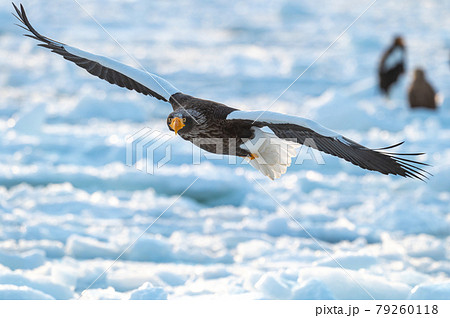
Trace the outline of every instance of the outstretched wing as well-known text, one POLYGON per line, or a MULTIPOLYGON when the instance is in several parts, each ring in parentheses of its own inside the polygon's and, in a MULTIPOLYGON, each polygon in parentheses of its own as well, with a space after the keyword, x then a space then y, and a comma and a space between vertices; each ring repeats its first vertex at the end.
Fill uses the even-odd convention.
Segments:
POLYGON ((167 81, 157 75, 142 71, 108 58, 83 51, 46 37, 37 32, 30 23, 27 17, 23 6, 20 4, 20 11, 13 2, 13 6, 18 14, 14 16, 24 25, 17 25, 33 34, 24 34, 43 43, 38 44, 38 45, 49 49, 88 71, 89 73, 118 86, 133 90, 146 95, 150 95, 160 100, 169 101, 170 96, 180 91, 167 81))
POLYGON ((399 157, 399 155, 407 156, 412 155, 421 155, 422 153, 401 154, 385 151, 402 144, 402 143, 379 149, 369 149, 313 121, 299 117, 286 115, 272 112, 252 111, 248 112, 244 111, 234 111, 227 116, 227 120, 235 123, 238 125, 250 125, 256 127, 268 127, 278 138, 294 140, 299 144, 309 146, 318 150, 346 160, 362 168, 387 174, 399 175, 405 177, 416 178, 422 180, 428 179, 428 175, 432 175, 418 166, 426 164, 399 157))

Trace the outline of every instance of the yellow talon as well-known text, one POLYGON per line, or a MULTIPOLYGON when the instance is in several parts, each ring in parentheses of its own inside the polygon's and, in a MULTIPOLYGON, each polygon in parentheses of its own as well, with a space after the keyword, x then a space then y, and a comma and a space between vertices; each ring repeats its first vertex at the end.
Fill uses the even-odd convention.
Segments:
POLYGON ((255 154, 251 153, 248 157, 251 159, 249 160, 253 160, 259 157, 257 154, 255 154))

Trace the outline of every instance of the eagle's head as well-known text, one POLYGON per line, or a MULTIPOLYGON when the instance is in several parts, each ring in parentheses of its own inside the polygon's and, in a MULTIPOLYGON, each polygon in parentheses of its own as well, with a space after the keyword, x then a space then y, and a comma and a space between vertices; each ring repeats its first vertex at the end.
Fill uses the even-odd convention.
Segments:
POLYGON ((168 116, 167 120, 167 124, 170 130, 175 132, 175 134, 179 134, 177 133, 180 132, 180 134, 185 134, 192 130, 195 124, 195 120, 193 118, 187 111, 183 110, 178 110, 173 112, 168 116))

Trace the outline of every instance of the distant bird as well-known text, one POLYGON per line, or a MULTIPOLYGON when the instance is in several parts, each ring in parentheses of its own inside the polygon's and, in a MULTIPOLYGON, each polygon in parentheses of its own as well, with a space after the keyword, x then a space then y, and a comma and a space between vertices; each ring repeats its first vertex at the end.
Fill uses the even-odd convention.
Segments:
POLYGON ((429 173, 419 167, 426 164, 399 157, 397 155, 421 155, 419 154, 397 154, 386 151, 402 143, 379 149, 369 149, 349 139, 310 120, 299 117, 264 111, 243 111, 212 101, 196 98, 182 93, 167 81, 156 75, 133 68, 111 59, 89 53, 53 40, 39 34, 31 25, 21 4, 19 9, 13 4, 18 18, 23 24, 22 28, 32 33, 26 35, 41 42, 40 46, 47 48, 85 69, 90 73, 109 82, 170 103, 173 109, 167 119, 168 128, 186 140, 205 150, 213 153, 243 157, 249 160, 251 165, 273 180, 286 172, 297 147, 304 144, 318 150, 344 159, 362 168, 383 173, 424 180, 429 173))
POLYGON ((424 69, 418 68, 414 71, 414 78, 409 89, 408 96, 411 109, 412 108, 420 108, 437 109, 436 100, 436 93, 432 86, 428 82, 425 77, 424 69))
POLYGON ((379 80, 379 87, 382 93, 389 95, 391 87, 405 71, 405 45, 403 39, 400 37, 396 37, 392 45, 386 50, 381 59, 378 70, 379 80))

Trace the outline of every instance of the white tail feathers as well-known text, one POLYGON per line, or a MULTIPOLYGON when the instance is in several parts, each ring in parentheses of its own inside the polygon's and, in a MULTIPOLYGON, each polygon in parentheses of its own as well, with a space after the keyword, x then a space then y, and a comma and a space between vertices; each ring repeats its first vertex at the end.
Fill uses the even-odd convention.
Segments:
POLYGON ((286 140, 279 138, 267 127, 260 128, 256 127, 251 127, 255 135, 253 139, 246 141, 241 147, 251 152, 255 158, 250 160, 250 164, 259 171, 273 180, 278 178, 286 172, 292 161, 291 158, 296 156, 296 150, 301 146, 293 141, 286 140))

